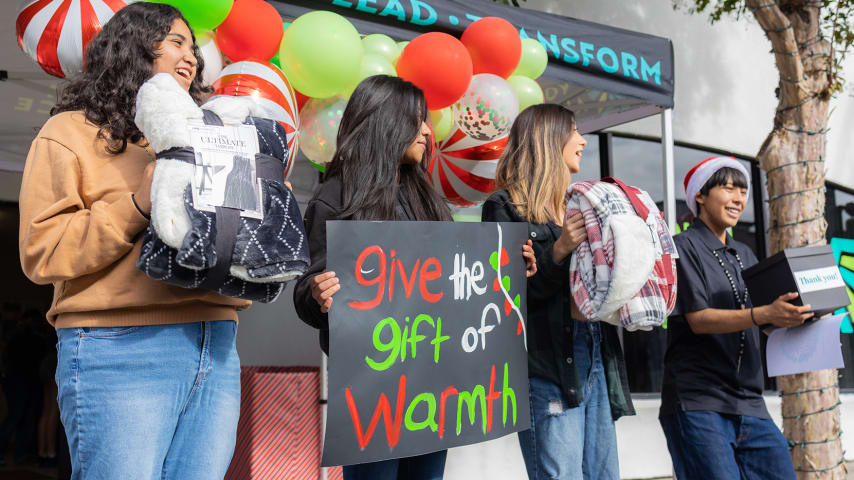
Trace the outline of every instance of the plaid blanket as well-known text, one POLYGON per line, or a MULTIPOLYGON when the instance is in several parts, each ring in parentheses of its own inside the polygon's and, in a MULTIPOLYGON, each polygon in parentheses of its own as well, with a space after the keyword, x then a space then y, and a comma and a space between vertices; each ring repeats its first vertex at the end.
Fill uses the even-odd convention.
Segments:
POLYGON ((567 218, 582 212, 587 232, 587 239, 573 252, 570 262, 570 289, 579 310, 587 318, 594 321, 603 321, 623 327, 630 331, 650 329, 663 323, 675 304, 675 268, 676 248, 657 207, 646 192, 640 191, 639 199, 650 210, 646 220, 638 215, 628 197, 617 185, 598 181, 574 183, 567 192, 567 218))

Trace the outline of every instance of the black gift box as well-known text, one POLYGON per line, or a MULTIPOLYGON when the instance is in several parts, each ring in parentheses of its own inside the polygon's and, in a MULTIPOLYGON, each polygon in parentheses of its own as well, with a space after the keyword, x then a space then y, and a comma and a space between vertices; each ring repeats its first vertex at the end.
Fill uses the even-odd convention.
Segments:
POLYGON ((829 245, 786 249, 743 271, 742 275, 748 289, 754 307, 770 304, 781 295, 788 292, 798 292, 800 296, 791 302, 796 305, 810 304, 812 312, 819 316, 849 305, 850 302, 845 285, 834 258, 832 249, 829 245))

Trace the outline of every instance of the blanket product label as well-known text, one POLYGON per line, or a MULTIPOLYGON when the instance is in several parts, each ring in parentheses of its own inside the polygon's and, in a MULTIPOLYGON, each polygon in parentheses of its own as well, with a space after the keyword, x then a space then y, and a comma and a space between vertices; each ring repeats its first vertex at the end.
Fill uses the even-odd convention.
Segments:
POLYGON ((392 222, 327 221, 327 270, 335 272, 341 283, 329 313, 330 336, 328 413, 323 451, 323 465, 346 465, 417 455, 493 439, 530 427, 526 342, 526 279, 522 248, 529 232, 525 223, 392 222))
POLYGON ((240 210, 243 217, 263 219, 260 179, 257 178, 255 156, 259 151, 256 128, 250 125, 229 126, 195 125, 190 128, 192 146, 195 152, 195 165, 192 188, 194 208, 214 213, 216 207, 227 207, 240 210))
POLYGON ((800 293, 803 293, 834 288, 844 288, 845 285, 838 268, 835 264, 834 266, 825 267, 795 272, 793 271, 800 293))

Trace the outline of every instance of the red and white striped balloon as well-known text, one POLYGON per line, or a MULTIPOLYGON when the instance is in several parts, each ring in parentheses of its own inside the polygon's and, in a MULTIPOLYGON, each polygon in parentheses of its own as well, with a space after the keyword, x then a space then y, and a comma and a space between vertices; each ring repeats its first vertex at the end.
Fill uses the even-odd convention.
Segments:
POLYGON ((298 146, 299 115, 295 91, 291 86, 284 73, 274 65, 264 62, 247 60, 231 64, 224 69, 212 86, 215 90, 211 99, 221 95, 236 96, 250 96, 262 108, 264 113, 260 116, 278 121, 284 128, 286 132, 289 154, 288 163, 285 168, 285 179, 289 176, 296 158, 298 146))
POLYGON ((428 165, 428 175, 435 189, 452 204, 464 207, 471 206, 484 201, 495 188, 495 170, 499 159, 507 143, 507 135, 487 141, 478 140, 468 136, 456 126, 454 132, 438 145, 436 153, 428 165))
POLYGON ((91 40, 106 22, 119 10, 135 0, 24 0, 20 6, 16 22, 16 33, 19 47, 39 64, 47 73, 61 78, 83 71, 86 48, 91 40))

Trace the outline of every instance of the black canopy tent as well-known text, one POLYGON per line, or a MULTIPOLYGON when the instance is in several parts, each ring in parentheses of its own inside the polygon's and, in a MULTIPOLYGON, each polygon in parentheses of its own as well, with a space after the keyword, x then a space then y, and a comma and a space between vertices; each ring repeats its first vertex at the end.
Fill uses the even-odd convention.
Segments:
POLYGON ((382 33, 399 40, 408 40, 422 33, 440 31, 459 37, 468 25, 483 16, 500 16, 519 28, 520 35, 539 40, 549 54, 549 64, 543 76, 538 79, 548 102, 564 104, 576 113, 582 132, 591 132, 659 113, 664 109, 673 107, 674 76, 672 43, 667 39, 566 17, 479 0, 289 0, 271 2, 284 18, 289 21, 311 10, 330 10, 347 17, 361 34, 382 33))

